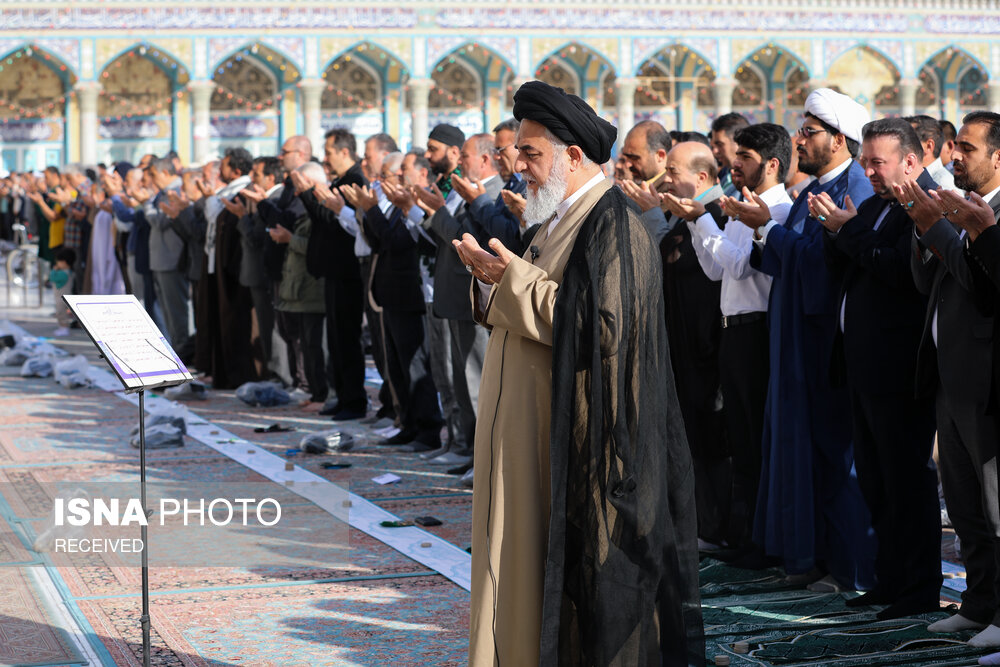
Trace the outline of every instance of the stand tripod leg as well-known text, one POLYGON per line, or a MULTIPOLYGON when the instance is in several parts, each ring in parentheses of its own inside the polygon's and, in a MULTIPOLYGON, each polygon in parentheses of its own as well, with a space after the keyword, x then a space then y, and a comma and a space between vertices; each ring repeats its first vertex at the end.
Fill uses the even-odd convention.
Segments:
POLYGON ((144 404, 144 390, 140 389, 139 393, 140 470, 141 504, 147 521, 143 522, 140 529, 143 548, 141 554, 142 613, 140 617, 140 621, 142 632, 142 657, 143 667, 150 667, 150 626, 149 603, 148 560, 148 551, 149 547, 147 525, 150 513, 147 509, 146 484, 146 476, 144 418, 145 413, 144 404))

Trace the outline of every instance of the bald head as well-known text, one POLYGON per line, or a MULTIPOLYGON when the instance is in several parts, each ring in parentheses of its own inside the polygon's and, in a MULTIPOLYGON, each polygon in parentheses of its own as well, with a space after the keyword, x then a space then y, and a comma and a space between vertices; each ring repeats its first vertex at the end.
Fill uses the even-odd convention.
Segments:
POLYGON ((660 123, 650 120, 645 120, 635 125, 629 132, 623 145, 622 154, 626 159, 633 178, 638 181, 648 181, 656 178, 664 170, 667 154, 670 149, 670 135, 660 123))
POLYGON ((289 138, 284 142, 280 156, 283 168, 287 171, 291 171, 296 169, 307 162, 312 158, 312 147, 310 139, 304 135, 296 135, 289 138))
POLYGON ((710 148, 700 142, 683 142, 678 144, 668 153, 666 162, 667 174, 664 180, 668 182, 667 191, 681 198, 692 198, 698 196, 715 185, 718 170, 715 158, 710 148))

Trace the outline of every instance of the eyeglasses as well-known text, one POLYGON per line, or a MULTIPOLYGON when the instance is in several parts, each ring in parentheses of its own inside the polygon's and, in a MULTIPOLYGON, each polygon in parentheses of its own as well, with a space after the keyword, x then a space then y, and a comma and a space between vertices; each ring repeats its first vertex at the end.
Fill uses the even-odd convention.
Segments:
POLYGON ((817 128, 802 126, 797 131, 798 136, 803 138, 808 139, 817 134, 824 133, 829 131, 823 128, 817 128))
POLYGON ((286 149, 282 148, 280 155, 283 155, 293 153, 302 152, 297 149, 286 149))
POLYGON ((494 155, 499 155, 509 148, 515 145, 512 143, 505 146, 499 148, 493 147, 492 151, 494 155))

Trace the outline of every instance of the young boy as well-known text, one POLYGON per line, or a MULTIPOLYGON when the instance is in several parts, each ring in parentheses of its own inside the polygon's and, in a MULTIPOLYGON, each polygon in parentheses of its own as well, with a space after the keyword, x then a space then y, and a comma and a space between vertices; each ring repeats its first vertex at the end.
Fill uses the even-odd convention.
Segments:
POLYGON ((55 251, 53 268, 50 273, 49 279, 53 286, 54 292, 56 317, 59 327, 53 332, 53 336, 67 336, 71 333, 69 328, 73 320, 72 314, 62 297, 68 294, 72 294, 73 286, 73 267, 76 257, 74 250, 62 246, 55 251))

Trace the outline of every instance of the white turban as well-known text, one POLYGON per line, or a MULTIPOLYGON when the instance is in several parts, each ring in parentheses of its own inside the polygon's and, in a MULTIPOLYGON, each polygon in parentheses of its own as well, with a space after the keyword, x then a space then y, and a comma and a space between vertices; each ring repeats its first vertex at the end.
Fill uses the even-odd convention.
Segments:
POLYGON ((870 115, 866 108, 848 96, 836 92, 828 88, 821 88, 809 93, 805 103, 805 111, 837 129, 847 137, 859 143, 862 141, 862 127, 870 121, 870 115))

